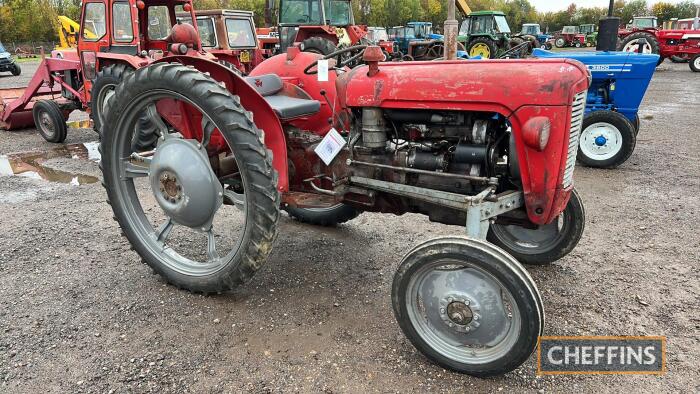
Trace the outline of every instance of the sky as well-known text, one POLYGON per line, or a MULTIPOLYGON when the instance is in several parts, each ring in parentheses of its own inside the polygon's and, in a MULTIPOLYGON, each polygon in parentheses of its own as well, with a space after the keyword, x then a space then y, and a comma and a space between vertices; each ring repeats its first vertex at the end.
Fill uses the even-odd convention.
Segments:
MULTIPOLYGON (((529 2, 539 11, 544 12, 565 10, 569 4, 574 3, 579 7, 608 7, 609 3, 609 0, 554 0, 556 1, 548 0, 530 0, 529 2)), ((676 3, 680 2, 682 0, 664 0, 665 2, 676 3)), ((647 3, 650 5, 656 2, 655 0, 647 0, 647 3)))

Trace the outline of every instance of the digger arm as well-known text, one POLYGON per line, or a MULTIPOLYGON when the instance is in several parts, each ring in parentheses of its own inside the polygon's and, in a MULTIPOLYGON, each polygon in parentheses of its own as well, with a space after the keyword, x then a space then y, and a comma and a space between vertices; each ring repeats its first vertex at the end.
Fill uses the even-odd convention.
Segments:
POLYGON ((462 14, 465 17, 471 13, 472 12, 466 1, 467 0, 455 0, 457 8, 462 14))
MULTIPOLYGON (((60 45, 55 49, 64 49, 73 48, 77 46, 75 35, 80 31, 80 24, 65 16, 58 16, 59 25, 57 31, 59 37, 60 45)), ((95 34, 89 30, 86 29, 84 35, 89 39, 93 39, 97 38, 95 34)))

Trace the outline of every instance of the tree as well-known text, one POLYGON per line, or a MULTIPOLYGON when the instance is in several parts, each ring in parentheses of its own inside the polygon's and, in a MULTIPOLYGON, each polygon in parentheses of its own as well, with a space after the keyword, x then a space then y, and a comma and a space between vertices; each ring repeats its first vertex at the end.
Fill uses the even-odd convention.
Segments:
POLYGON ((686 0, 676 4, 675 9, 675 17, 682 19, 695 17, 696 10, 696 6, 693 0, 686 0))
POLYGON ((651 13, 658 18, 659 22, 667 21, 674 17, 676 13, 676 8, 673 4, 665 2, 659 2, 654 4, 651 8, 651 13))
POLYGON ((631 20, 636 16, 643 16, 648 15, 649 11, 648 9, 646 0, 632 0, 632 1, 625 3, 624 7, 622 8, 621 17, 623 23, 627 23, 630 19, 631 20))

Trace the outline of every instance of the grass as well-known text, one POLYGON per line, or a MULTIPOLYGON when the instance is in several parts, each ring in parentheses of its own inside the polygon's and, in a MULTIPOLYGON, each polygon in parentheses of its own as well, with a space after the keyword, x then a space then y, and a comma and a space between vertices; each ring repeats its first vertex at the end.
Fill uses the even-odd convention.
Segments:
POLYGON ((41 59, 40 55, 35 58, 19 58, 15 56, 13 56, 13 59, 18 63, 22 63, 39 62, 41 59))

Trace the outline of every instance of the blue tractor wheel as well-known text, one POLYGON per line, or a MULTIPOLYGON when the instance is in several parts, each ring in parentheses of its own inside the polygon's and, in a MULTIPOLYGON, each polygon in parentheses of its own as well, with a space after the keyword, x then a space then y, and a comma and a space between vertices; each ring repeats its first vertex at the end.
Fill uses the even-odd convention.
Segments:
POLYGON ((611 111, 603 110, 589 113, 584 118, 581 133, 577 158, 580 163, 586 166, 598 168, 614 168, 624 163, 631 155, 636 145, 636 134, 633 124, 622 114, 611 111))

